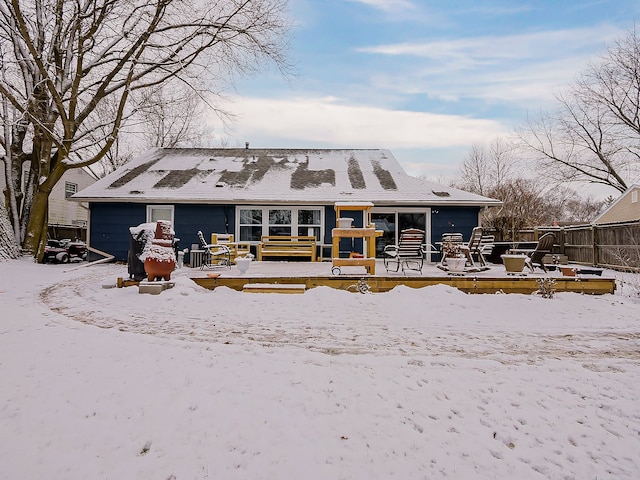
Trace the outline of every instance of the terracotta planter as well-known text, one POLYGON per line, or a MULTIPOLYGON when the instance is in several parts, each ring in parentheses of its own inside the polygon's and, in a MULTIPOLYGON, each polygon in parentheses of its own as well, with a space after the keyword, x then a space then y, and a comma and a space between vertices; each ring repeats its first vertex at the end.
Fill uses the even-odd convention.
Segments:
POLYGON ((157 240, 167 240, 172 241, 174 233, 171 226, 171 222, 167 221, 160 220, 156 222, 156 228, 154 238, 157 240))
POLYGON ((559 266, 560 269, 563 275, 564 276, 576 277, 577 270, 575 267, 563 266, 559 266))
POLYGON ((144 262, 144 266, 148 281, 153 281, 157 278, 159 280, 170 280, 171 273, 175 268, 175 260, 173 252, 171 248, 156 245, 152 245, 148 254, 144 262))

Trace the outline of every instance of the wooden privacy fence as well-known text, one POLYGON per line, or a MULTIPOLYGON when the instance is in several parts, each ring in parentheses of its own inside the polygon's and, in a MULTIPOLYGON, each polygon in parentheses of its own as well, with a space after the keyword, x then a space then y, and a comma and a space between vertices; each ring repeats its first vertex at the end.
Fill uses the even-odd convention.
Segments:
POLYGON ((576 263, 595 265, 602 267, 621 269, 627 269, 636 271, 640 270, 640 221, 610 224, 563 227, 562 247, 569 260, 576 263))
POLYGON ((598 225, 576 225, 559 227, 555 226, 543 226, 528 230, 519 231, 519 237, 521 241, 535 241, 546 232, 553 232, 556 237, 554 252, 566 255, 571 263, 590 265, 621 270, 640 271, 640 221, 623 222, 598 225))

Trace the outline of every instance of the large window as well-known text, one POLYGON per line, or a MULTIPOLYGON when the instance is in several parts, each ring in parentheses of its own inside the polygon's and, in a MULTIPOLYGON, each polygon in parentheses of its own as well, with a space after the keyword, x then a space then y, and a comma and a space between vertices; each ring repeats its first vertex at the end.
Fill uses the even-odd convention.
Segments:
POLYGON ((250 242, 259 242, 262 235, 280 236, 301 235, 314 235, 318 242, 322 240, 323 208, 317 207, 237 207, 239 241, 250 242))

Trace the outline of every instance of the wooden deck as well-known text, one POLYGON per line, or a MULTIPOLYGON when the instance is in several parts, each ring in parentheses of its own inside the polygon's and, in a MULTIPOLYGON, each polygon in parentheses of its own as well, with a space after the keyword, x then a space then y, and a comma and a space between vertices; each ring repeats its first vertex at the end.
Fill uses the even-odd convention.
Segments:
POLYGON ((324 263, 324 269, 320 262, 292 262, 292 268, 288 268, 285 262, 256 262, 247 273, 242 275, 234 268, 226 273, 221 270, 221 275, 216 278, 209 278, 206 271, 194 269, 193 281, 204 288, 213 289, 222 286, 241 291, 255 291, 255 288, 244 288, 249 284, 274 285, 304 285, 307 290, 321 286, 357 292, 359 281, 366 281, 366 286, 373 292, 387 292, 400 284, 412 288, 420 288, 440 284, 446 284, 468 293, 494 293, 498 292, 530 294, 540 289, 539 279, 547 279, 555 281, 553 288, 556 292, 574 292, 588 294, 613 294, 616 289, 615 278, 606 276, 582 275, 572 277, 562 276, 560 272, 540 273, 518 276, 507 276, 502 265, 494 265, 490 270, 477 273, 468 273, 463 276, 451 276, 431 266, 424 268, 422 276, 418 273, 410 275, 388 274, 383 267, 378 269, 379 275, 367 275, 363 267, 361 274, 347 273, 333 276, 330 272, 331 265, 324 263), (317 273, 324 270, 328 272, 321 274, 317 273))

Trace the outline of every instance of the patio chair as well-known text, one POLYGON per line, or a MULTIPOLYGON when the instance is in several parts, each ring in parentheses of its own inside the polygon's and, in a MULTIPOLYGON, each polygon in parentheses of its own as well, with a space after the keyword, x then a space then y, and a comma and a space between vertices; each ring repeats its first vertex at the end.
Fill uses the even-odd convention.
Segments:
POLYGON ((226 234, 218 233, 211 233, 211 244, 222 245, 226 246, 230 249, 231 261, 234 264, 237 257, 245 256, 251 253, 250 246, 249 242, 236 242, 234 238, 234 234, 224 233, 226 234))
POLYGON ((545 255, 552 253, 552 249, 555 242, 555 236, 552 232, 548 232, 540 237, 536 246, 535 249, 527 254, 526 263, 533 274, 535 267, 540 267, 545 273, 549 271, 542 261, 545 255))
POLYGON ((492 255, 495 245, 495 235, 482 235, 480 243, 480 250, 485 258, 492 255))
POLYGON ((398 272, 401 268, 403 273, 407 270, 412 270, 422 272, 422 270, 427 249, 424 243, 425 239, 425 232, 419 229, 410 228, 401 231, 400 237, 398 245, 386 245, 383 251, 383 261, 387 272, 391 271, 398 272))
POLYGON ((454 244, 462 244, 463 242, 463 237, 462 233, 454 233, 446 232, 442 234, 442 243, 449 242, 450 242, 454 244))
POLYGON ((464 254, 471 269, 476 271, 487 270, 490 268, 486 263, 482 249, 483 249, 482 241, 483 235, 483 227, 477 227, 473 228, 469 241, 461 246, 462 253, 464 254), (479 265, 476 265, 473 256, 477 256, 479 265))
POLYGON ((231 252, 228 246, 220 244, 207 244, 204 238, 202 231, 198 231, 198 236, 201 243, 204 254, 201 269, 220 267, 231 268, 231 252))

